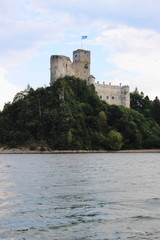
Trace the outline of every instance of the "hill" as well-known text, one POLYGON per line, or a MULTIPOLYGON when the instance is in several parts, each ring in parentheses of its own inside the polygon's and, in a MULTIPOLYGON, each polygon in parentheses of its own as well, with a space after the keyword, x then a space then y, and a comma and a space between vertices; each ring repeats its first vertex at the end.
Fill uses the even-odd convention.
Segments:
POLYGON ((52 87, 34 89, 30 88, 29 94, 11 104, 6 104, 2 112, 0 112, 0 145, 11 148, 18 147, 26 147, 34 150, 38 148, 42 149, 63 150, 95 150, 104 149, 108 150, 131 149, 151 149, 160 148, 160 118, 156 111, 160 111, 160 104, 158 98, 151 102, 148 97, 145 97, 137 91, 131 94, 131 108, 129 109, 121 106, 109 105, 105 102, 100 100, 96 93, 93 85, 89 86, 79 78, 67 77, 58 80, 52 87))

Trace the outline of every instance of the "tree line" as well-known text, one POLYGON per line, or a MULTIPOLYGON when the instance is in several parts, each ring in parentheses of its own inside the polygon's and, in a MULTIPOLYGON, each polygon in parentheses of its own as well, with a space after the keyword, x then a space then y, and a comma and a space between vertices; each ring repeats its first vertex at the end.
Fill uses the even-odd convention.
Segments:
POLYGON ((33 89, 28 89, 28 94, 23 96, 12 103, 6 104, 0 114, 0 145, 4 147, 13 148, 25 147, 32 150, 39 149, 43 150, 47 149, 56 150, 97 150, 102 149, 109 150, 132 149, 147 149, 160 148, 160 102, 157 96, 153 102, 142 93, 139 93, 137 89, 131 94, 131 108, 129 109, 122 106, 110 105, 100 99, 97 94, 93 85, 88 86, 85 81, 74 77, 66 77, 56 81, 52 87, 33 89))

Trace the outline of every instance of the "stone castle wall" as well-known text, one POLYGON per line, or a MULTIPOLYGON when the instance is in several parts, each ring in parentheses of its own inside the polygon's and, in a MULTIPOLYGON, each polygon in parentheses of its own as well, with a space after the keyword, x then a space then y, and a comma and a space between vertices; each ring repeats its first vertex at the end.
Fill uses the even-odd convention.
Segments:
POLYGON ((95 80, 94 76, 90 75, 90 51, 82 50, 83 49, 79 49, 73 52, 73 62, 71 62, 70 58, 65 56, 59 55, 52 55, 50 59, 50 72, 51 70, 50 77, 50 85, 54 84, 58 78, 62 78, 66 76, 65 75, 78 77, 85 81, 89 84, 94 84, 96 89, 97 93, 101 99, 105 101, 109 104, 121 105, 126 107, 129 108, 130 106, 130 95, 129 86, 114 85, 108 84, 103 84, 95 83, 95 80))
POLYGON ((107 84, 102 83, 104 84, 95 83, 95 88, 100 99, 105 101, 109 104, 121 105, 126 107, 129 108, 130 106, 130 99, 129 86, 122 86, 107 84))
POLYGON ((90 74, 90 51, 82 50, 79 49, 73 52, 73 62, 71 62, 70 58, 65 56, 59 55, 52 55, 50 59, 50 67, 51 75, 50 73, 51 78, 50 81, 50 85, 53 85, 55 81, 59 78, 62 78, 66 76, 65 75, 78 77, 84 80, 87 80, 90 74))
POLYGON ((52 55, 50 61, 50 85, 53 85, 55 81, 59 78, 62 78, 66 76, 66 75, 70 76, 74 75, 73 66, 72 68, 72 63, 69 57, 64 56, 60 55, 52 55))

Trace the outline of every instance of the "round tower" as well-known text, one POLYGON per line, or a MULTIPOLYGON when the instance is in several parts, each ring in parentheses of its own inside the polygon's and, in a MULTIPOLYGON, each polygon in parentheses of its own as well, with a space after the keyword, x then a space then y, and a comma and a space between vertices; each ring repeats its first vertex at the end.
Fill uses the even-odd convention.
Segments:
POLYGON ((66 76, 66 75, 70 76, 74 75, 73 72, 72 68, 72 64, 70 58, 65 56, 59 55, 52 55, 50 59, 50 85, 52 86, 56 81, 58 78, 62 78, 66 76))
POLYGON ((95 84, 95 77, 92 75, 91 74, 88 78, 88 83, 89 85, 94 84, 95 84))

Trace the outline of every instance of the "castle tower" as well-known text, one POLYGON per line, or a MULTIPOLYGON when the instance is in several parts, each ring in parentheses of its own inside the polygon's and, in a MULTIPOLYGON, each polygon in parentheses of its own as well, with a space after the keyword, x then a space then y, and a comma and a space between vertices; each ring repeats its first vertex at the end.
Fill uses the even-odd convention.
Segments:
POLYGON ((78 77, 84 80, 87 80, 87 82, 90 75, 90 51, 80 49, 73 51, 73 68, 75 77, 78 77))
POLYGON ((58 78, 62 78, 66 76, 66 75, 70 76, 74 75, 72 67, 72 63, 69 57, 64 56, 60 55, 52 55, 50 59, 50 85, 52 86, 56 81, 58 78))
POLYGON ((102 83, 104 84, 95 83, 95 77, 92 75, 90 75, 90 51, 81 49, 78 49, 73 52, 73 62, 71 62, 70 58, 66 56, 60 55, 52 55, 50 59, 50 84, 51 86, 56 82, 58 78, 63 78, 66 76, 74 76, 86 81, 88 85, 94 84, 96 91, 100 98, 101 99, 105 101, 109 104, 112 104, 124 106, 128 108, 130 107, 130 93, 129 86, 120 86, 108 84, 102 83))
POLYGON ((121 105, 126 107, 129 108, 130 106, 130 93, 129 86, 122 86, 121 89, 121 105))
POLYGON ((95 86, 95 77, 92 75, 91 74, 88 78, 88 83, 89 85, 94 84, 95 86))

